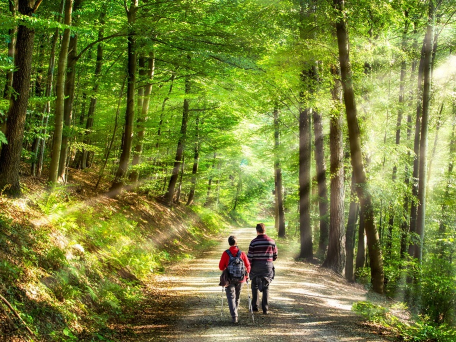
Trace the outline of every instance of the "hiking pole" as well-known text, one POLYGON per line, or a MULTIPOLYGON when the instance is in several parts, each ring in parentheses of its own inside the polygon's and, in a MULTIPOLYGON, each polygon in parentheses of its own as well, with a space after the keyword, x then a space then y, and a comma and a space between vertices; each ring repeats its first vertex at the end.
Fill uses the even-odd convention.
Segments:
MULTIPOLYGON (((249 293, 248 298, 248 304, 249 312, 251 313, 252 319, 253 324, 254 322, 254 315, 252 307, 251 296, 250 291, 247 293, 249 293)), ((247 287, 248 285, 248 278, 247 280, 247 287)))
POLYGON ((223 293, 224 287, 222 287, 222 291, 221 302, 221 316, 222 318, 223 308, 223 293))

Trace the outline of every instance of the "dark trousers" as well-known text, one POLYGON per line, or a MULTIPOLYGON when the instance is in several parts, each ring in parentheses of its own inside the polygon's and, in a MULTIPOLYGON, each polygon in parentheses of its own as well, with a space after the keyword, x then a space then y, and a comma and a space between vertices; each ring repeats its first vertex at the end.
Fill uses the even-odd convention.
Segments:
POLYGON ((229 308, 232 318, 238 317, 238 308, 240 300, 240 295, 242 287, 244 283, 240 283, 236 284, 231 284, 225 288, 226 295, 229 308))
POLYGON ((267 312, 268 310, 268 306, 269 282, 266 286, 265 282, 262 277, 257 277, 253 279, 252 280, 251 284, 252 296, 252 308, 254 311, 258 311, 259 305, 259 285, 262 286, 262 299, 261 304, 263 312, 267 312), (259 282, 263 282, 263 284, 259 284, 259 282))

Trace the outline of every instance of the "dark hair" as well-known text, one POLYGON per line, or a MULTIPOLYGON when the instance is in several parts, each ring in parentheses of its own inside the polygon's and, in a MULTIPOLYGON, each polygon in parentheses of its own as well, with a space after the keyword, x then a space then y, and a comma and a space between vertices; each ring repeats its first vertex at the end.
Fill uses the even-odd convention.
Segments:
POLYGON ((265 233, 265 225, 262 223, 258 223, 256 226, 256 230, 257 232, 262 234, 265 233))
POLYGON ((234 236, 229 236, 228 241, 229 245, 232 246, 236 245, 237 241, 236 237, 234 236))

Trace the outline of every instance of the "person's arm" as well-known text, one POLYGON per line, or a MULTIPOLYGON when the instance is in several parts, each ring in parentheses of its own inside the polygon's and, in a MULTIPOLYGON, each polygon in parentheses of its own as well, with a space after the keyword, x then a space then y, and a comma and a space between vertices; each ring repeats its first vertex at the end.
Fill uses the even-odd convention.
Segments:
POLYGON ((250 273, 251 267, 250 262, 245 253, 243 252, 241 255, 241 257, 244 262, 246 269, 247 273, 250 273))
POLYGON ((225 270, 228 265, 229 257, 225 250, 221 257, 219 264, 219 268, 221 271, 225 270))
POLYGON ((249 262, 250 266, 252 264, 254 256, 254 248, 251 243, 249 246, 248 255, 247 255, 249 262))
POLYGON ((278 250, 276 245, 274 243, 273 254, 273 260, 274 262, 277 258, 278 254, 278 250))

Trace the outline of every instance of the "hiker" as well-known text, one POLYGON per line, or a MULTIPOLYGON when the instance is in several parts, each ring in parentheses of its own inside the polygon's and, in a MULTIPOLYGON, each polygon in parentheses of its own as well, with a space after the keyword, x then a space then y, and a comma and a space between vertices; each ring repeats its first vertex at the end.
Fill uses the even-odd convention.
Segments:
POLYGON ((240 300, 240 295, 242 287, 248 278, 248 274, 250 271, 250 263, 245 253, 241 251, 237 246, 237 240, 235 236, 229 236, 228 241, 230 246, 228 250, 224 251, 219 262, 219 268, 221 271, 228 272, 229 284, 225 288, 228 304, 233 323, 238 323, 238 308, 240 300), (236 258, 239 264, 235 266, 236 258))
POLYGON ((259 311, 259 291, 262 292, 262 306, 263 314, 268 314, 268 305, 269 285, 275 274, 275 270, 273 263, 277 258, 278 251, 274 240, 269 237, 265 234, 265 226, 262 222, 256 225, 257 237, 252 240, 249 247, 248 256, 251 266, 250 274, 252 295, 252 309, 255 313, 259 311))

